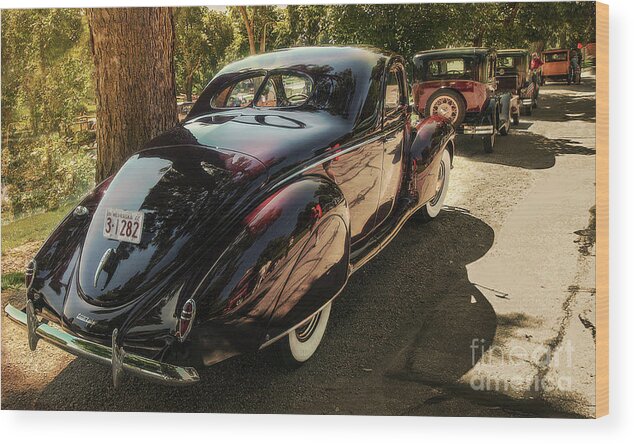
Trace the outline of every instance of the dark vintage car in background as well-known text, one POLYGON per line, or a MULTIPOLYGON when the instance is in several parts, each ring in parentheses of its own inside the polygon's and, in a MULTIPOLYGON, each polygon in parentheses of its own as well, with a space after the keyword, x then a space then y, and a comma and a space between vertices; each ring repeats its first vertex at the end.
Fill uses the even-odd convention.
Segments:
POLYGON ((520 111, 527 115, 532 115, 532 109, 537 107, 537 101, 539 90, 539 85, 536 74, 530 70, 531 52, 521 49, 505 49, 497 51, 497 67, 496 78, 498 83, 497 88, 498 92, 510 92, 512 96, 511 101, 511 113, 514 125, 519 123, 520 111))
POLYGON ((283 50, 251 57, 227 66, 212 79, 181 124, 159 136, 127 160, 118 173, 97 186, 56 228, 27 269, 27 297, 25 310, 8 305, 4 311, 10 318, 27 327, 29 346, 34 350, 40 338, 72 353, 111 366, 115 386, 126 372, 173 384, 196 383, 200 368, 274 344, 285 361, 296 366, 311 357, 323 337, 333 301, 345 286, 348 278, 391 240, 411 215, 430 220, 440 213, 447 190, 454 149, 454 129, 446 119, 434 115, 412 126, 403 58, 372 49, 321 47, 283 50))
POLYGON ((481 136, 485 152, 491 152, 494 146, 496 134, 507 135, 511 124, 511 93, 497 93, 496 70, 496 50, 489 48, 454 48, 423 51, 416 54, 413 59, 413 66, 414 75, 412 89, 414 105, 423 116, 441 115, 449 120, 459 133, 481 136))

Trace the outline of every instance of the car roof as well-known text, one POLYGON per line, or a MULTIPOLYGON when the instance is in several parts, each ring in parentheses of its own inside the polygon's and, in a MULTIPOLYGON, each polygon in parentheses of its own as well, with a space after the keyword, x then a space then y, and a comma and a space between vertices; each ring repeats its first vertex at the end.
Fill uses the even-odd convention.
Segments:
POLYGON ((459 48, 450 48, 436 49, 421 51, 414 55, 414 59, 423 59, 432 58, 439 55, 450 57, 459 57, 472 56, 483 57, 489 54, 495 55, 496 51, 492 48, 482 47, 463 47, 459 48))
POLYGON ((372 47, 358 46, 348 46, 344 47, 334 46, 314 46, 312 47, 303 47, 282 49, 262 54, 254 55, 225 66, 217 75, 255 70, 290 69, 310 73, 314 71, 322 73, 325 66, 329 67, 332 72, 339 72, 349 69, 374 67, 379 61, 394 58, 402 58, 393 53, 372 47))
POLYGON ((513 48, 515 49, 505 49, 497 50, 497 54, 499 54, 504 55, 504 54, 508 55, 519 54, 526 55, 530 55, 530 51, 523 49, 513 48))
POLYGON ((569 51, 571 50, 564 48, 560 48, 562 49, 551 49, 542 51, 542 53, 558 52, 562 52, 569 51))

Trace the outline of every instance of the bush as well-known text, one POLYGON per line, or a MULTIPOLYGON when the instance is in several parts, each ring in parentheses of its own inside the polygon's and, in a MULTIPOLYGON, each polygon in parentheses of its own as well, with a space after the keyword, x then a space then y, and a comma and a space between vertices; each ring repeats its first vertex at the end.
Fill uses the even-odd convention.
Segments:
POLYGON ((89 145, 81 144, 87 140, 85 135, 78 133, 72 137, 64 138, 57 134, 49 134, 36 137, 24 137, 16 136, 10 139, 8 145, 3 149, 2 164, 3 199, 3 219, 7 219, 5 215, 14 216, 39 210, 49 210, 57 208, 66 201, 84 193, 93 186, 95 174, 95 161, 93 151, 89 145))

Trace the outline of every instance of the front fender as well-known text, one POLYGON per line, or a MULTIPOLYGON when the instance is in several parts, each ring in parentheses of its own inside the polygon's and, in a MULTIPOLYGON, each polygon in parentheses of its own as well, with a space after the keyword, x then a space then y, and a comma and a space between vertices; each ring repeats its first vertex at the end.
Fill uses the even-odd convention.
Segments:
POLYGON ((238 234, 213 267, 196 291, 197 319, 191 334, 191 343, 207 366, 233 355, 256 350, 271 337, 287 330, 316 311, 344 285, 348 270, 349 246, 349 222, 348 209, 343 194, 333 182, 321 177, 307 176, 274 191, 241 220, 238 234))
POLYGON ((499 96, 500 108, 500 116, 501 120, 506 121, 505 119, 512 113, 510 113, 512 94, 507 92, 507 93, 502 94, 499 96))

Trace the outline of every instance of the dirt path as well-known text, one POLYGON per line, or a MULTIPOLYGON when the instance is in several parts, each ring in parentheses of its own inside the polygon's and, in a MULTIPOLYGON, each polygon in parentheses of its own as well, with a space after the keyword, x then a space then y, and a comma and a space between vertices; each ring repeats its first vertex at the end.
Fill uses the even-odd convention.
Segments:
MULTIPOLYGON (((268 354, 241 356, 207 369, 200 384, 190 388, 168 388, 128 377, 119 391, 111 387, 109 369, 68 355, 40 342, 37 352, 29 352, 24 331, 2 319, 2 407, 6 409, 44 409, 177 411, 404 415, 524 416, 570 416, 591 414, 593 400, 586 382, 593 374, 593 367, 574 375, 574 390, 559 392, 536 392, 514 384, 511 390, 473 391, 470 380, 475 375, 494 381, 506 380, 510 371, 538 377, 545 381, 557 380, 563 368, 536 364, 533 360, 492 365, 486 363, 516 346, 532 351, 546 345, 556 351, 568 340, 575 342, 575 369, 593 362, 592 323, 593 251, 588 242, 589 209, 594 203, 594 94, 592 85, 545 87, 541 107, 506 138, 500 137, 493 155, 482 154, 479 142, 461 137, 446 209, 437 220, 424 226, 409 221, 394 241, 368 265, 354 275, 333 308, 329 330, 315 358, 298 370, 288 371, 273 364, 268 354), (485 352, 472 348, 473 340, 484 340, 485 352)), ((2 306, 10 299, 20 300, 19 294, 9 292, 2 295, 2 306)))

